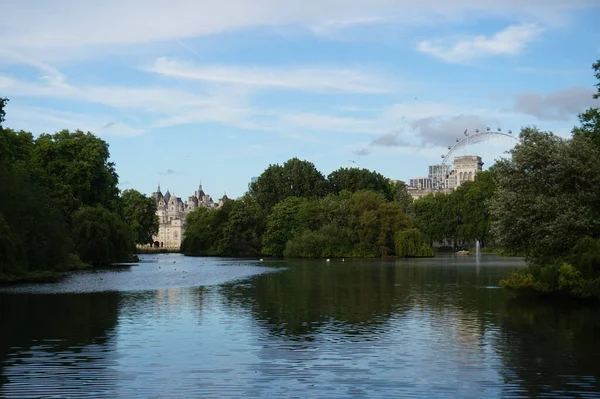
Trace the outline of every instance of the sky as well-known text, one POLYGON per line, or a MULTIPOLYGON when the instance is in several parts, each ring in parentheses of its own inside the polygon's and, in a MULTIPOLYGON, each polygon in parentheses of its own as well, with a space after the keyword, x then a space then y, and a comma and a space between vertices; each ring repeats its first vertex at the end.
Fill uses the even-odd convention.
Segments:
MULTIPOLYGON (((281 164, 294 156, 311 162, 326 175, 341 167, 364 167, 399 181, 426 175, 428 164, 437 164, 463 133, 486 129, 518 132, 524 126, 533 126, 568 137, 580 111, 600 103, 592 98, 596 82, 590 65, 600 58, 600 3, 596 0, 417 0, 169 0, 3 0, 0 18, 0 97, 9 97, 5 126, 38 134, 66 129, 90 131, 108 142, 122 190, 133 188, 149 195, 157 186, 185 199, 200 185, 214 198, 243 196, 252 177, 260 175, 270 164, 281 164)), ((514 145, 515 139, 491 136, 489 140, 457 150, 454 155, 481 155, 487 167, 514 145)))

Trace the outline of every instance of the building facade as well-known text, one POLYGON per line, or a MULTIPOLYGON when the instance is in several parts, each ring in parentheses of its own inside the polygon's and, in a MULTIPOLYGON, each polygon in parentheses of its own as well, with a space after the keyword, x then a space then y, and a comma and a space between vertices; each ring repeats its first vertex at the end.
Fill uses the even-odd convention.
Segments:
POLYGON ((157 214, 159 222, 159 230, 157 234, 153 236, 153 246, 156 248, 164 248, 172 250, 179 250, 185 234, 186 218, 189 213, 200 207, 211 208, 218 208, 230 199, 225 194, 216 204, 211 197, 204 192, 201 185, 187 201, 183 202, 181 198, 169 192, 169 190, 163 195, 159 185, 157 191, 152 194, 157 204, 157 214))
POLYGON ((483 170, 483 165, 482 158, 478 156, 472 156, 467 155, 454 157, 453 168, 445 164, 433 165, 429 165, 429 173, 427 177, 419 177, 410 179, 407 189, 413 199, 418 199, 430 194, 441 193, 449 193, 466 181, 474 181, 476 174, 483 170))

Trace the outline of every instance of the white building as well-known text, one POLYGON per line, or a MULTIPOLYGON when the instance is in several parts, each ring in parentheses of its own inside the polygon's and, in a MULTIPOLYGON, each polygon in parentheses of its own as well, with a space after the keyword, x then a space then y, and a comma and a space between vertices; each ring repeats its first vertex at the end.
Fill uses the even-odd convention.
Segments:
POLYGON ((159 230, 157 234, 153 236, 153 246, 156 248, 164 248, 174 250, 179 250, 185 233, 185 228, 187 215, 194 210, 200 207, 215 208, 222 206, 229 198, 225 195, 216 203, 203 190, 201 184, 198 189, 185 203, 178 197, 171 194, 168 190, 163 196, 159 184, 157 192, 153 193, 153 197, 156 201, 157 205, 157 214, 159 221, 159 230))

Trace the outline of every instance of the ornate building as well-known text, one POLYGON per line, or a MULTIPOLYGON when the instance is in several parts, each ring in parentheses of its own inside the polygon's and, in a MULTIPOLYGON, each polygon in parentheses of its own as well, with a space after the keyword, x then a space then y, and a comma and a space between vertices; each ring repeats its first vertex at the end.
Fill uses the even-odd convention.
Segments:
POLYGON ((187 215, 194 210, 200 207, 211 208, 218 208, 230 199, 225 195, 216 203, 203 190, 201 184, 192 196, 189 196, 187 201, 183 202, 181 198, 173 195, 168 191, 163 195, 159 185, 157 191, 152 194, 157 204, 157 214, 159 221, 159 231, 153 238, 154 243, 153 247, 179 250, 185 231, 185 227, 187 215))

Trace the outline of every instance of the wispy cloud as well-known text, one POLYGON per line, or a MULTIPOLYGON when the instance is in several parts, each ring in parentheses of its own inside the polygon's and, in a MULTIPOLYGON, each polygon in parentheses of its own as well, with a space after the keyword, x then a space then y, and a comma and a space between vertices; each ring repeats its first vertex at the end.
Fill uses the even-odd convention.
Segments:
MULTIPOLYGON (((318 0, 258 0, 254 1, 224 0, 218 2, 179 0, 167 2, 160 0, 108 0, 96 3, 61 0, 27 2, 11 1, 3 3, 0 25, 0 54, 13 49, 45 61, 90 58, 116 53, 127 54, 133 49, 138 52, 142 46, 154 45, 164 49, 164 43, 184 43, 189 39, 255 28, 270 28, 274 30, 291 27, 318 35, 341 29, 347 31, 356 27, 390 25, 402 27, 441 24, 479 17, 510 17, 543 24, 567 18, 571 11, 598 6, 597 0, 502 0, 464 0, 458 1, 436 0, 424 0, 417 2, 410 0, 333 0, 325 2, 318 0), (133 20, 142 22, 132 24, 133 20), (33 6, 36 12, 30 12, 33 6)), ((436 51, 439 47, 424 47, 436 51)))
POLYGON ((75 130, 90 131, 101 136, 111 136, 136 137, 144 134, 145 130, 141 128, 135 127, 125 122, 111 122, 109 128, 105 122, 108 117, 96 114, 68 112, 39 107, 28 106, 16 101, 11 101, 11 107, 7 116, 7 121, 11 127, 39 133, 50 133, 64 129, 75 130))
POLYGON ((460 63, 469 62, 475 59, 503 55, 514 55, 520 53, 532 42, 538 38, 543 31, 539 26, 532 24, 527 25, 511 26, 491 36, 486 36, 480 35, 469 37, 459 37, 451 39, 441 39, 425 40, 418 43, 417 48, 421 52, 429 54, 444 61, 452 63, 460 63))
POLYGON ((342 92, 367 94, 372 93, 387 93, 391 91, 390 80, 381 78, 381 73, 369 73, 360 69, 336 68, 300 67, 295 66, 274 68, 227 66, 204 66, 163 57, 156 60, 147 70, 166 76, 208 82, 234 84, 255 87, 285 89, 314 92, 342 92))

